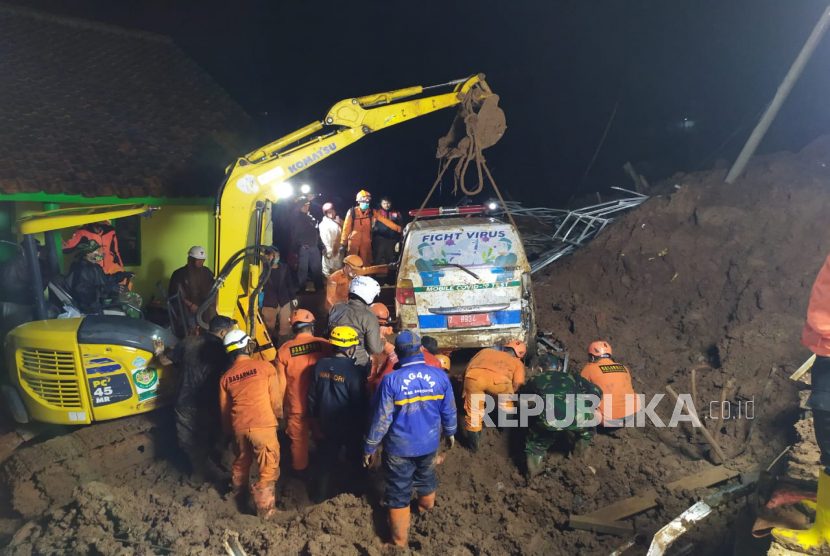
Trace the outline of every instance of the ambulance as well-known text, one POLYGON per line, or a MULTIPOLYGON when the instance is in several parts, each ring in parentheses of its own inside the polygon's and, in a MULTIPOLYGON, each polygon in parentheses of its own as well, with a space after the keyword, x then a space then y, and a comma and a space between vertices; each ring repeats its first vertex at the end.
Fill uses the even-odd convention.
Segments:
POLYGON ((395 305, 399 330, 410 330, 437 338, 440 349, 482 348, 502 345, 517 338, 528 345, 530 354, 535 352, 536 329, 530 267, 517 230, 510 224, 487 214, 484 206, 425 209, 419 219, 405 228, 399 263, 395 305))

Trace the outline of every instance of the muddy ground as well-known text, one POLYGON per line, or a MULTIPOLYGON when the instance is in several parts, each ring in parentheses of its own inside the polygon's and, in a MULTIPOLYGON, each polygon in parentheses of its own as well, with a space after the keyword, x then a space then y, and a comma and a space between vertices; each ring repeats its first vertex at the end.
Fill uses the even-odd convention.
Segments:
MULTIPOLYGON (((617 221, 584 250, 534 275, 539 327, 554 333, 570 348, 573 367, 586 363, 582 352, 592 339, 609 340, 617 360, 630 366, 637 388, 647 396, 665 393, 666 384, 681 393, 691 393, 690 369, 697 368, 697 409, 728 456, 725 466, 744 471, 766 466, 795 439, 799 385, 786 379, 810 354, 798 344, 810 287, 830 248, 830 232, 824 224, 830 207, 830 139, 821 139, 798 154, 782 153, 756 159, 745 177, 732 186, 723 184, 723 170, 679 176, 655 188, 656 197, 617 221), (719 400, 729 381, 730 419, 710 420, 709 403, 719 400), (744 442, 754 424, 751 441, 744 442)), ((284 474, 278 486, 281 516, 269 524, 240 512, 221 481, 196 485, 176 466, 168 412, 160 411, 135 426, 140 435, 114 448, 102 424, 84 429, 86 437, 75 443, 58 438, 49 456, 8 460, 2 472, 20 478, 0 523, 6 555, 55 554, 223 554, 222 536, 235 531, 249 554, 393 554, 380 543, 387 535, 377 476, 372 476, 368 493, 361 497, 346 493, 320 505, 311 505, 302 482, 284 474), (77 450, 95 451, 100 469, 78 468, 77 450), (114 465, 114 455, 132 454, 131 466, 114 465)), ((517 463, 519 439, 508 431, 486 430, 478 456, 457 447, 439 468, 440 487, 434 512, 413 518, 409 549, 422 554, 608 554, 630 539, 567 529, 568 514, 583 514, 654 487, 662 504, 633 518, 638 543, 624 554, 644 554, 653 533, 711 490, 669 492, 661 485, 691 474, 716 460, 702 436, 684 424, 677 428, 627 429, 615 437, 599 434, 582 460, 561 451, 549 454, 546 472, 527 484, 517 463)), ((694 554, 729 554, 741 534, 740 503, 733 503, 709 519, 706 529, 691 537, 694 554)), ((674 404, 664 399, 656 412, 667 421, 674 404)))

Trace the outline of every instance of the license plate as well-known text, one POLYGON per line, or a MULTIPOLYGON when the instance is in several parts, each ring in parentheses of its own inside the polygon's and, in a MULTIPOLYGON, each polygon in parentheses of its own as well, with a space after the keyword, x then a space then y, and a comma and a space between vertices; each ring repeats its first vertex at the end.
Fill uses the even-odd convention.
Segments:
POLYGON ((453 315, 447 316, 448 328, 455 328, 474 327, 489 326, 491 323, 489 314, 453 315))

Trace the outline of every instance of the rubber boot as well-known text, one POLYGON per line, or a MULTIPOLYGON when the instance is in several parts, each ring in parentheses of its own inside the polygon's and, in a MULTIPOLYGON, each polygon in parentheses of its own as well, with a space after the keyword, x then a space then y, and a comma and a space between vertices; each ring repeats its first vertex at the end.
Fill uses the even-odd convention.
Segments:
POLYGON ((586 453, 590 445, 590 441, 583 438, 578 438, 575 443, 573 450, 573 455, 578 457, 586 453))
POLYGON ((434 507, 435 503, 435 492, 434 492, 427 495, 419 496, 417 503, 417 507, 420 513, 424 513, 430 510, 434 507))
POLYGON ((389 522, 392 538, 391 542, 386 545, 406 547, 408 538, 408 532, 410 524, 410 509, 408 506, 404 508, 390 508, 389 513, 389 522))
POLYGON ((528 474, 528 478, 533 478, 539 474, 544 470, 544 464, 542 455, 530 454, 526 454, 526 462, 528 474))
POLYGON ((481 431, 468 431, 467 436, 469 448, 473 453, 477 453, 480 443, 481 435, 481 431))
POLYGON ((272 517, 276 514, 275 501, 275 483, 271 482, 260 485, 256 485, 252 487, 252 493, 255 506, 259 517, 264 519, 268 519, 272 517))
POLYGON ((824 469, 819 474, 817 501, 815 505, 816 517, 813 526, 807 530, 797 530, 778 528, 772 529, 772 535, 780 542, 793 548, 799 548, 804 551, 813 551, 830 544, 830 478, 824 469))
POLYGON ((316 490, 313 501, 318 504, 323 503, 327 499, 328 495, 329 487, 331 476, 330 474, 320 474, 318 478, 316 486, 316 490))

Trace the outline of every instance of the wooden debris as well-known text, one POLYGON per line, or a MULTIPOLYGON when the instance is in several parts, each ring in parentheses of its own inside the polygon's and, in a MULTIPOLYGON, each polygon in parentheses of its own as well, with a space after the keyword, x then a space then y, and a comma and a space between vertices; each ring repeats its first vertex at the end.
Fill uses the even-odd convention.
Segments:
POLYGON ((618 535, 628 535, 634 532, 633 524, 617 521, 607 521, 587 516, 571 516, 569 520, 569 528, 592 531, 594 532, 618 535))
POLYGON ((654 507, 658 504, 658 496, 656 490, 649 490, 642 494, 622 500, 600 509, 589 513, 584 516, 603 521, 610 522, 617 521, 645 511, 654 507))
POLYGON ((814 363, 816 358, 816 354, 814 354, 798 368, 790 377, 791 381, 792 380, 798 381, 808 370, 810 370, 814 363))
POLYGON ((712 466, 699 472, 670 483, 666 487, 670 490, 686 489, 691 490, 708 487, 740 475, 740 472, 729 469, 722 466, 712 466))
MULTIPOLYGON (((624 534, 628 532, 633 532, 631 528, 623 530, 621 520, 658 506, 659 500, 656 490, 648 490, 642 494, 622 500, 584 515, 570 515, 569 524, 572 528, 612 534, 624 534)), ((665 485, 671 491, 682 489, 692 490, 711 486, 738 476, 739 472, 720 466, 711 466, 697 473, 665 485)))
MULTIPOLYGON (((728 459, 726 455, 709 431, 704 427, 702 425, 696 413, 697 412, 689 412, 692 419, 692 423, 697 430, 701 432, 717 455, 720 459, 720 463, 725 463, 728 459)), ((679 399, 678 395, 668 384, 666 387, 667 392, 674 398, 675 402, 679 399)))

